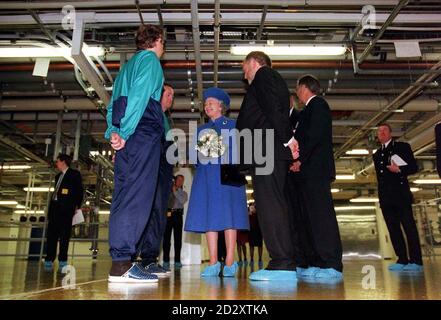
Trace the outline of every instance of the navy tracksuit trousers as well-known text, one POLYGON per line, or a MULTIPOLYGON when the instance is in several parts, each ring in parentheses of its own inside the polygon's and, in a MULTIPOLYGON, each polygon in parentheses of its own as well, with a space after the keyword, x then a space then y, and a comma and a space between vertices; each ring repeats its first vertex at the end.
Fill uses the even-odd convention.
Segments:
POLYGON ((134 132, 127 141, 124 148, 116 152, 114 171, 114 187, 109 224, 109 236, 110 254, 113 261, 121 261, 130 260, 137 254, 137 248, 150 217, 155 199, 161 152, 161 140, 164 134, 163 113, 160 103, 150 98, 149 103, 134 132))

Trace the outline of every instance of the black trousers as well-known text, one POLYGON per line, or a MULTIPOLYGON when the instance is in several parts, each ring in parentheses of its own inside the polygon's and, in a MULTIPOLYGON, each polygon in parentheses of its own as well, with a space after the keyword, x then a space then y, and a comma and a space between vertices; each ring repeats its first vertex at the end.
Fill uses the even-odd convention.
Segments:
POLYGON ((300 175, 296 173, 290 172, 288 175, 286 186, 287 198, 289 205, 289 209, 290 225, 295 256, 295 259, 297 266, 305 268, 309 266, 311 261, 317 260, 316 253, 312 246, 313 240, 311 236, 312 232, 309 220, 305 210, 302 205, 302 200, 300 192, 302 187, 300 175))
POLYGON ((413 263, 422 265, 422 256, 419 237, 417 227, 413 216, 411 204, 395 205, 393 204, 381 205, 383 215, 388 229, 393 247, 398 258, 397 262, 402 264, 413 263), (402 233, 401 226, 403 227, 405 233, 409 251, 409 257, 407 252, 406 243, 402 233))
POLYGON ((167 222, 164 236, 163 245, 163 262, 169 262, 170 260, 171 236, 172 232, 174 237, 174 259, 175 263, 180 261, 182 242, 183 218, 183 211, 173 211, 170 217, 167 217, 167 222))
POLYGON ((275 161, 273 173, 269 175, 257 175, 253 174, 253 181, 255 202, 256 210, 263 238, 271 259, 266 269, 269 270, 295 270, 296 266, 294 255, 294 250, 291 236, 292 236, 290 228, 289 219, 288 203, 286 197, 285 183, 286 183, 289 165, 289 161, 275 161))
POLYGON ((74 208, 62 204, 55 201, 52 201, 50 205, 48 217, 47 241, 46 256, 45 261, 54 261, 56 257, 58 240, 60 243, 58 258, 59 261, 67 261, 68 257, 68 248, 71 235, 72 225, 72 219, 74 212, 74 208))
POLYGON ((340 235, 331 193, 331 181, 323 179, 300 179, 301 186, 299 192, 301 198, 302 214, 304 218, 302 223, 306 224, 304 228, 307 234, 303 236, 303 241, 307 242, 306 257, 308 266, 313 266, 321 268, 333 268, 341 272, 343 268, 342 261, 342 248, 340 235))

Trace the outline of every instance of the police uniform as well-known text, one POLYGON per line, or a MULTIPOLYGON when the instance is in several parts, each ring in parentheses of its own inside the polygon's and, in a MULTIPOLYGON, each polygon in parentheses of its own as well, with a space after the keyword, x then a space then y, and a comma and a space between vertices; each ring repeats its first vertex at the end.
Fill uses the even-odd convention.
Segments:
POLYGON ((397 263, 404 264, 413 263, 422 265, 422 260, 420 244, 418 232, 412 211, 412 206, 413 198, 408 181, 407 176, 417 172, 417 165, 410 146, 408 143, 391 141, 382 146, 373 156, 377 176, 378 186, 378 194, 382 211, 390 236, 395 252, 398 257, 397 263), (406 164, 399 167, 401 172, 396 173, 392 172, 387 168, 391 163, 392 157, 395 155, 399 156, 406 164), (401 225, 404 229, 409 249, 409 258, 407 254, 406 243, 401 230, 401 225))

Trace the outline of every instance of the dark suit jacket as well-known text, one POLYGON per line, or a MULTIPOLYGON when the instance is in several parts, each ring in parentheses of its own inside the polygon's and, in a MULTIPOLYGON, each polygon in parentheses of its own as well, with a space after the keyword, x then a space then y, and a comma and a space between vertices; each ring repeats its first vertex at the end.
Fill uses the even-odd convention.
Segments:
MULTIPOLYGON (((57 196, 58 211, 62 208, 59 214, 68 215, 72 217, 75 212, 75 207, 80 208, 82 204, 83 198, 83 189, 82 178, 80 172, 74 169, 69 168, 66 172, 60 185, 58 189, 57 196)), ((61 175, 61 172, 55 176, 55 188, 61 175)), ((50 214, 49 219, 52 218, 50 214)), ((56 212, 51 214, 57 214, 56 212)))
POLYGON ((404 204, 408 205, 412 203, 413 197, 408 183, 407 176, 416 173, 418 169, 413 153, 409 144, 404 142, 399 142, 392 140, 385 150, 379 149, 376 152, 373 156, 377 176, 378 188, 378 192, 381 206, 393 204, 394 205, 400 205, 404 204), (408 165, 400 166, 401 173, 393 173, 388 170, 386 166, 390 164, 390 159, 395 154, 402 158, 408 165))
POLYGON ((301 163, 300 172, 301 178, 317 178, 335 180, 335 165, 333 153, 332 132, 332 118, 329 106, 325 100, 319 96, 315 96, 300 113, 299 118, 299 123, 295 133, 295 137, 299 144, 299 160, 301 163))
MULTIPOLYGON (((237 130, 250 129, 273 129, 275 133, 273 142, 274 148, 274 160, 293 160, 289 147, 284 146, 293 136, 289 118, 289 91, 286 83, 278 72, 264 65, 257 71, 254 79, 248 89, 240 110, 237 120, 236 126, 237 130)), ((264 153, 266 152, 265 133, 262 140, 258 142, 264 153)), ((241 159, 243 159, 243 143, 241 143, 241 159)), ((253 133, 253 144, 255 138, 253 133)), ((254 158, 253 165, 255 165, 254 158)))

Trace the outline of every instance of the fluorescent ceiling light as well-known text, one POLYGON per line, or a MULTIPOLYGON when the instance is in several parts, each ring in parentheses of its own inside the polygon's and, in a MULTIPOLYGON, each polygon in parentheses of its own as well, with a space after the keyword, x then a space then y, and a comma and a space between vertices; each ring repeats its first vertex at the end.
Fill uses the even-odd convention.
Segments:
POLYGON ((246 180, 249 181, 253 180, 252 179, 252 177, 250 176, 246 176, 246 180))
POLYGON ((280 55, 285 56, 338 56, 343 55, 346 51, 346 47, 342 45, 231 45, 230 50, 231 55, 240 55, 245 56, 252 51, 261 51, 265 53, 270 56, 280 55))
MULTIPOLYGON (((40 47, 20 47, 0 47, 0 58, 26 58, 49 57, 60 57, 71 56, 71 48, 67 47, 54 47, 50 48, 40 47)), ((82 49, 83 53, 87 56, 104 56, 104 48, 95 46, 87 46, 82 49)))
POLYGON ((345 206, 341 207, 335 207, 335 211, 345 211, 362 210, 374 210, 377 208, 374 206, 345 206))
POLYGON ((343 174, 339 175, 336 175, 336 179, 339 180, 355 180, 355 174, 343 174))
POLYGON ((99 214, 105 215, 109 215, 110 214, 110 210, 99 210, 99 214))
POLYGON ((44 214, 44 210, 15 210, 14 213, 19 214, 23 214, 27 213, 28 214, 44 214))
POLYGON ((349 155, 369 155, 369 150, 365 149, 354 149, 352 150, 346 151, 346 154, 349 155))
POLYGON ((16 201, 3 200, 5 201, 0 201, 0 205, 14 205, 14 206, 18 204, 18 202, 16 201))
POLYGON ((417 192, 421 190, 421 188, 411 187, 410 190, 412 192, 417 192))
POLYGON ((416 184, 441 184, 441 179, 418 179, 414 181, 412 181, 416 184))
POLYGON ((54 188, 52 187, 48 188, 50 187, 35 187, 27 188, 29 187, 24 187, 23 190, 27 192, 27 191, 38 192, 50 192, 48 191, 53 192, 54 190, 54 188))
POLYGON ((253 193, 253 189, 248 189, 247 188, 246 193, 249 194, 253 193))
POLYGON ((331 193, 337 193, 341 191, 340 189, 335 188, 331 188, 331 193))
POLYGON ((18 209, 25 209, 26 207, 26 206, 19 204, 17 204, 15 208, 18 209))
POLYGON ((375 202, 373 203, 379 202, 379 200, 378 198, 370 197, 360 197, 356 198, 350 199, 350 202, 355 203, 364 203, 375 202))
POLYGON ((3 170, 22 170, 29 169, 32 167, 29 165, 2 165, 4 166, 0 166, 0 169, 3 170))

